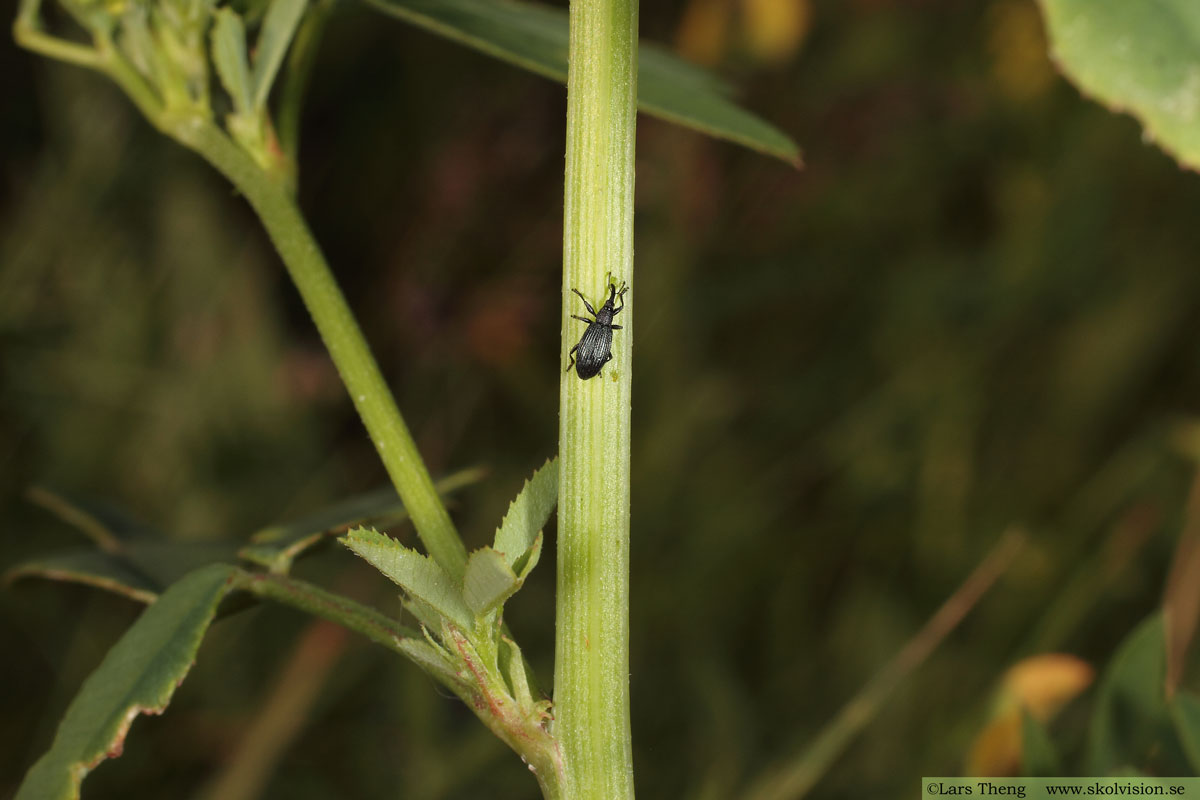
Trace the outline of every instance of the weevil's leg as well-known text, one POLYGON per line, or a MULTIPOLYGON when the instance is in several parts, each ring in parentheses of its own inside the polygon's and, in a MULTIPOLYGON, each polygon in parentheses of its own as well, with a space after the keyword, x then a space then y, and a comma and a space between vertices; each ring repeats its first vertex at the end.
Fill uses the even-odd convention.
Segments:
POLYGON ((594 316, 596 315, 596 311, 582 294, 576 289, 572 287, 572 291, 579 296, 582 301, 589 312, 594 316))
POLYGON ((569 372, 572 366, 574 366, 576 362, 574 357, 574 353, 579 349, 579 343, 572 348, 569 352, 570 361, 564 372, 569 372))
POLYGON ((613 310, 614 316, 624 308, 624 295, 628 290, 628 286, 623 282, 620 290, 616 294, 616 299, 620 299, 621 305, 613 310))
POLYGON ((622 329, 623 326, 619 325, 610 325, 608 327, 614 330, 618 330, 622 329))
POLYGON ((592 320, 576 315, 571 315, 572 318, 582 321, 589 324, 594 324, 596 320, 592 320))

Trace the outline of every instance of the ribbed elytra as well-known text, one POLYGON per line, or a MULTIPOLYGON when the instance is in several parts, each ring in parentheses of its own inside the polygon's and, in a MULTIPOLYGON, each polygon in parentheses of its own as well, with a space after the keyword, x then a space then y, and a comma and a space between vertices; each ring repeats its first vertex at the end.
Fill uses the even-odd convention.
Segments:
POLYGON ((569 371, 574 365, 579 379, 586 380, 597 375, 605 363, 612 359, 611 348, 613 330, 620 330, 623 326, 613 324, 612 320, 624 307, 623 298, 628 289, 624 282, 619 290, 614 284, 610 284, 610 296, 597 312, 578 290, 573 288, 573 292, 578 295, 594 319, 589 319, 575 314, 571 317, 589 324, 579 342, 569 352, 571 360, 564 371, 569 371), (618 298, 621 302, 621 306, 614 306, 618 298))

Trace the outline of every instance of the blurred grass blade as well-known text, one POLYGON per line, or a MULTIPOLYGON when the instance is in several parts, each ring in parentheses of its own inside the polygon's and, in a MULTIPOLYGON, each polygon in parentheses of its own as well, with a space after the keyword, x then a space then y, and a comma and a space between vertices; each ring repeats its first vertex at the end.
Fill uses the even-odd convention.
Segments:
POLYGON ((1185 522, 1179 538, 1169 572, 1163 600, 1167 664, 1166 669, 1167 694, 1172 694, 1182 681, 1188 652, 1200 621, 1200 547, 1200 474, 1193 481, 1188 501, 1185 522))
MULTIPOLYGON (((567 75, 568 27, 566 10, 514 0, 366 0, 370 5, 395 17, 509 63, 563 83, 567 75)), ((728 88, 717 79, 662 50, 643 44, 639 49, 638 108, 646 113, 796 164, 800 160, 799 147, 785 134, 728 99, 728 88)))
POLYGON ((1173 699, 1171 711, 1173 720, 1182 746, 1189 760, 1193 774, 1200 774, 1200 697, 1187 692, 1178 692, 1173 699))
POLYGON ((406 591, 452 621, 464 630, 473 630, 472 615, 458 588, 433 559, 408 548, 391 538, 369 529, 359 528, 349 532, 342 541, 349 548, 406 591))
POLYGON ((246 48, 245 30, 241 17, 235 12, 226 7, 218 10, 212 32, 212 58, 222 84, 230 96, 237 114, 249 116, 253 113, 254 105, 246 48))
MULTIPOLYGON (((395 489, 390 486, 351 497, 298 520, 262 529, 251 536, 251 543, 238 550, 239 557, 267 568, 278 575, 289 572, 294 561, 328 539, 340 535, 353 526, 371 524, 384 528, 407 519, 407 513, 395 489)), ((443 497, 480 480, 486 472, 480 468, 471 468, 454 473, 436 482, 435 487, 443 497)))
POLYGON ((1163 616, 1155 613, 1127 636, 1114 655, 1099 686, 1089 734, 1085 767, 1088 775, 1105 775, 1133 764, 1160 774, 1185 774, 1177 770, 1189 768, 1170 717, 1165 691, 1166 665, 1163 616))
POLYGON ((122 557, 96 549, 87 549, 50 555, 28 561, 11 568, 4 573, 4 583, 10 583, 23 578, 35 577, 87 585, 124 596, 144 604, 153 603, 162 588, 122 557))
POLYGON ((502 555, 510 568, 529 551, 548 520, 557 502, 558 490, 558 461, 556 457, 548 461, 526 482, 517 496, 511 503, 495 535, 494 549, 502 555))
POLYGON ((104 759, 120 755, 129 726, 139 714, 163 712, 175 690, 189 672, 202 639, 215 614, 218 605, 229 590, 236 568, 212 565, 196 572, 170 588, 147 610, 109 652, 85 683, 67 710, 49 751, 32 766, 16 794, 16 800, 71 800, 79 797, 82 779, 104 759))
POLYGON ((86 535, 105 551, 114 552, 120 550, 124 542, 145 538, 164 538, 161 533, 133 519, 121 511, 105 504, 52 487, 36 486, 30 488, 27 493, 28 499, 86 535))
POLYGON ((1053 777, 1063 775, 1061 762, 1056 749, 1046 729, 1033 715, 1023 710, 1021 714, 1021 774, 1025 776, 1053 777))
POLYGON ((1187 167, 1200 170, 1200 62, 1200 5, 1191 0, 1041 0, 1052 51, 1062 71, 1085 93, 1115 111, 1127 111, 1143 124, 1146 136, 1187 167))
POLYGON ((757 779, 743 795, 748 800, 797 800, 807 795, 859 732, 871 722, 904 679, 922 664, 1012 564, 1025 545, 1025 535, 1016 528, 1003 535, 984 560, 891 661, 882 667, 818 734, 816 740, 757 779))
POLYGON ((486 547, 472 553, 469 557, 464 578, 463 596, 471 611, 478 617, 484 615, 498 607, 520 587, 521 582, 502 554, 491 548, 486 547))
POLYGON ((272 0, 266 12, 255 50, 252 79, 254 108, 260 111, 264 108, 272 85, 295 32, 306 9, 308 0, 272 0))

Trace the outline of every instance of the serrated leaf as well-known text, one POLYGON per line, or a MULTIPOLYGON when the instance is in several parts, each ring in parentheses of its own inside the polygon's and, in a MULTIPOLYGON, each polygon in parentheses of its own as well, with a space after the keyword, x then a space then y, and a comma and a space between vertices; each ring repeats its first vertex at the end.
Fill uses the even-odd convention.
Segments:
POLYGON ((1168 710, 1165 694, 1166 667, 1164 625, 1161 614, 1155 614, 1138 626, 1125 640, 1114 655, 1100 683, 1089 734, 1086 768, 1089 775, 1102 776, 1129 765, 1160 774, 1180 774, 1178 770, 1187 768, 1187 760, 1181 750, 1168 710))
MULTIPOLYGON (((354 496, 298 520, 265 528, 251 535, 251 543, 238 550, 239 557, 265 567, 277 574, 286 574, 296 559, 312 550, 327 539, 340 535, 353 526, 370 523, 381 527, 393 525, 407 518, 407 513, 394 487, 386 487, 354 496)), ((446 496, 461 488, 477 482, 484 474, 483 470, 474 468, 459 471, 437 481, 435 487, 441 496, 446 496)))
MULTIPOLYGON (((511 0, 367 0, 369 5, 409 23, 535 73, 565 83, 567 75, 568 23, 566 11, 534 3, 511 0)), ((647 113, 794 163, 799 161, 799 148, 786 134, 727 99, 727 88, 718 80, 658 48, 643 45, 639 48, 638 107, 647 113)))
POLYGON ((540 555, 544 538, 542 532, 539 532, 530 548, 513 565, 513 570, 522 582, 526 579, 540 560, 540 555))
POLYGON ((212 53, 213 61, 222 84, 230 96, 237 114, 248 117, 253 114, 254 102, 246 50, 246 39, 244 26, 240 16, 226 6, 216 11, 212 34, 212 53))
POLYGON ((463 594, 468 606, 476 616, 482 616, 500 606, 522 584, 502 555, 491 548, 483 548, 470 554, 464 576, 464 587, 463 594))
POLYGON ((267 98, 280 66, 306 8, 308 0, 272 0, 265 15, 255 50, 253 72, 253 101, 255 109, 261 111, 265 106, 267 98))
POLYGON ((1192 0, 1041 0, 1053 54, 1063 72, 1085 92, 1115 111, 1127 111, 1144 125, 1146 135, 1187 167, 1200 170, 1200 4, 1192 0))
POLYGON ((1185 691, 1178 691, 1172 700, 1171 715, 1183 749, 1189 761, 1193 774, 1200 774, 1200 697, 1185 691))
POLYGON ((493 548, 503 555, 509 566, 513 565, 530 550, 553 510, 557 501, 558 489, 558 459, 554 458, 546 462, 525 484, 511 504, 496 533, 493 548))
POLYGON ((424 602, 464 630, 472 630, 472 615, 460 591, 442 569, 430 558, 406 547, 391 538, 365 528, 358 528, 349 532, 341 541, 349 548, 414 597, 424 602))
POLYGON ((120 754, 126 733, 134 719, 142 713, 161 713, 190 670, 201 641, 223 597, 228 593, 236 568, 217 565, 194 572, 164 592, 113 647, 85 683, 68 708, 49 751, 32 766, 18 790, 15 800, 77 800, 83 778, 103 760, 120 754))
POLYGON ((4 582, 10 583, 20 579, 34 577, 87 585, 124 596, 141 603, 150 604, 156 599, 161 589, 159 584, 134 567, 123 557, 96 549, 87 549, 48 555, 28 561, 9 569, 4 575, 4 582))
POLYGON ((1021 774, 1028 777, 1051 777, 1063 774, 1060 760, 1057 751, 1044 726, 1026 710, 1021 711, 1021 774))

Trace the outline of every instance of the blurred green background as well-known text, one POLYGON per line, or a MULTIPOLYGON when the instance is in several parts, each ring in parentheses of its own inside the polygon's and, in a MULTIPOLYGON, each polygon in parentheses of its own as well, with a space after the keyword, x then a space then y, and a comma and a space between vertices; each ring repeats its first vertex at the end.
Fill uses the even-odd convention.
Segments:
MULTIPOLYGON (((1200 180, 1142 141, 1137 124, 1084 100, 1053 71, 1033 0, 674 0, 642 4, 643 38, 669 43, 739 82, 745 105, 793 135, 806 151, 803 171, 642 116, 639 126, 636 256, 637 330, 634 390, 632 691, 637 788, 644 798, 732 797, 767 765, 801 747, 924 622, 1013 524, 1031 537, 1016 565, 915 677, 903 685, 815 791, 815 797, 916 796, 919 775, 956 774, 985 718, 996 678, 1017 659, 1039 652, 1068 651, 1101 666, 1124 635, 1158 604, 1199 446, 1192 426, 1200 393, 1200 180)), ((180 541, 229 540, 387 481, 293 290, 249 208, 202 161, 157 135, 104 78, 22 53, 5 40, 0 211, 0 566, 80 542, 77 534, 23 497, 37 483, 105 500, 180 541)), ((455 496, 453 513, 470 547, 485 544, 522 481, 556 449, 564 91, 557 86, 344 2, 327 30, 304 117, 300 199, 435 475, 483 464, 489 478, 455 496)), ((85 783, 86 798, 205 797, 282 680, 286 746, 259 796, 266 798, 525 798, 537 793, 528 771, 467 712, 410 665, 361 640, 340 637, 288 610, 264 606, 218 624, 168 714, 136 723, 122 758, 104 764, 85 783)), ((22 580, 0 593, 0 795, 7 795, 49 740, 69 697, 139 610, 135 603, 82 588, 22 580)), ((552 683, 553 558, 548 556, 506 616, 545 685, 552 683)), ((296 574, 396 611, 391 585, 351 554, 334 549, 299 565, 296 574)), ((1053 728, 1067 743, 1077 741, 1088 697, 1053 728)))

